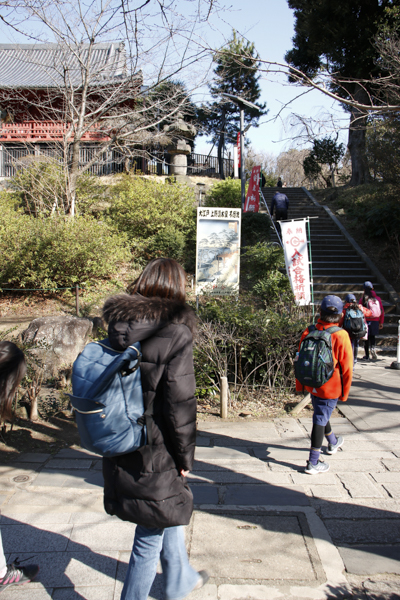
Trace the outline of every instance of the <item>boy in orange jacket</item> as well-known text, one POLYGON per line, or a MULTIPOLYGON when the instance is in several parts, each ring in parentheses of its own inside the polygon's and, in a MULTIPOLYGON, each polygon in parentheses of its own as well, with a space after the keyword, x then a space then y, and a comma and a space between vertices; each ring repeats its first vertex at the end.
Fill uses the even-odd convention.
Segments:
MULTIPOLYGON (((342 436, 335 437, 330 424, 330 417, 339 400, 346 401, 351 387, 353 366, 353 354, 348 333, 342 328, 332 334, 332 352, 334 364, 334 371, 331 378, 319 388, 313 388, 309 386, 304 386, 296 379, 296 391, 302 391, 307 390, 311 395, 314 412, 313 417, 313 426, 311 434, 311 448, 305 472, 312 475, 327 472, 329 468, 329 464, 319 460, 322 444, 325 436, 328 442, 327 454, 334 454, 342 446, 344 441, 342 436)), ((316 325, 316 329, 321 330, 337 325, 343 316, 343 302, 338 296, 328 295, 322 301, 320 309, 320 317, 316 325)), ((308 327, 302 334, 299 346, 299 351, 302 342, 309 332, 308 327)))

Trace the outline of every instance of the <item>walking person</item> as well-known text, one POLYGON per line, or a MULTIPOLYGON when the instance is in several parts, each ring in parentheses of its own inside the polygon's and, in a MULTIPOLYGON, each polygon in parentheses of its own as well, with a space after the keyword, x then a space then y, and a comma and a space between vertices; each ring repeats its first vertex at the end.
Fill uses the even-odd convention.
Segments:
POLYGON ((299 346, 299 354, 301 350, 302 343, 310 332, 316 330, 321 331, 336 328, 331 334, 332 353, 330 359, 333 364, 333 372, 330 378, 320 387, 305 385, 296 379, 296 391, 306 391, 310 393, 313 407, 313 425, 311 435, 311 446, 308 461, 304 472, 311 475, 327 472, 330 468, 329 464, 320 460, 320 455, 324 437, 328 440, 327 454, 335 454, 344 442, 343 436, 335 436, 330 423, 330 418, 339 400, 346 401, 351 387, 353 367, 353 353, 351 348, 350 339, 346 331, 337 326, 343 315, 343 302, 338 296, 328 295, 322 301, 320 309, 320 317, 315 326, 309 326, 302 334, 299 346))
MULTIPOLYGON (((287 196, 283 193, 278 191, 275 194, 272 199, 270 211, 271 217, 272 218, 275 208, 275 221, 287 220, 288 216, 289 200, 287 196)), ((277 223, 277 227, 279 235, 281 235, 281 230, 280 225, 281 224, 277 223)))
MULTIPOLYGON (((5 419, 10 418, 12 410, 12 401, 15 393, 21 381, 26 373, 26 361, 23 353, 13 342, 3 341, 0 344, 0 423, 4 422, 5 419)), ((11 586, 23 584, 32 581, 38 573, 39 569, 38 565, 31 565, 21 566, 17 561, 7 564, 3 548, 1 533, 0 534, 0 592, 11 586)))
POLYGON ((350 293, 345 296, 345 303, 343 309, 343 317, 339 322, 339 326, 344 328, 348 332, 353 352, 353 371, 357 362, 359 345, 360 339, 367 339, 368 333, 368 327, 366 321, 366 317, 372 316, 372 311, 369 309, 357 303, 355 295, 350 293))
POLYGON ((283 184, 282 183, 281 177, 279 175, 277 183, 277 187, 281 188, 283 184))
POLYGON ((151 443, 132 453, 112 458, 103 458, 104 502, 106 512, 137 524, 131 557, 120 600, 147 600, 156 572, 157 564, 160 558, 164 577, 164 599, 169 600, 181 600, 193 590, 202 587, 209 578, 205 571, 196 572, 189 563, 185 545, 183 526, 188 524, 193 510, 193 497, 185 479, 193 465, 195 447, 196 419, 195 381, 193 364, 192 335, 195 329, 195 314, 185 301, 186 276, 182 267, 173 259, 159 258, 151 261, 131 288, 130 294, 120 294, 107 299, 102 313, 108 326, 108 339, 113 349, 122 351, 135 342, 141 342, 141 377, 145 410, 153 403, 151 443))
POLYGON ((377 361, 378 359, 375 347, 376 345, 376 336, 383 327, 384 321, 384 311, 381 298, 377 295, 373 288, 373 284, 369 281, 364 282, 364 292, 362 297, 359 302, 359 304, 371 310, 373 315, 366 317, 368 328, 368 336, 365 342, 364 349, 365 347, 365 355, 362 360, 370 360, 370 354, 373 361, 377 361))

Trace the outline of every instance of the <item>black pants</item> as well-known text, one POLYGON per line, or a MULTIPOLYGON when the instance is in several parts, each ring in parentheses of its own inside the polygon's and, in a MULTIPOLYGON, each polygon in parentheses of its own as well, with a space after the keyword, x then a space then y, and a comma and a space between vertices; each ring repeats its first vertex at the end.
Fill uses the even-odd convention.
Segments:
POLYGON ((283 220, 287 220, 288 209, 280 209, 276 208, 275 211, 275 218, 277 230, 279 234, 280 238, 281 236, 281 229, 280 225, 277 221, 283 220))

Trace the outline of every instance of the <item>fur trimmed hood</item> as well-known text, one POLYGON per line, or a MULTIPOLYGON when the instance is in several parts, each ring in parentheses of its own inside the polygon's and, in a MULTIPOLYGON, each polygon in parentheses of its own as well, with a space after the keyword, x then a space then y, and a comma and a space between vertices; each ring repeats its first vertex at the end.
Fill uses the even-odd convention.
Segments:
POLYGON ((185 324, 193 334, 196 329, 196 316, 194 312, 187 304, 183 304, 176 301, 158 297, 145 297, 138 294, 133 295, 125 294, 118 294, 107 299, 103 307, 103 319, 107 324, 119 322, 134 322, 138 323, 149 322, 158 323, 162 326, 166 326, 170 323, 181 324, 185 324))

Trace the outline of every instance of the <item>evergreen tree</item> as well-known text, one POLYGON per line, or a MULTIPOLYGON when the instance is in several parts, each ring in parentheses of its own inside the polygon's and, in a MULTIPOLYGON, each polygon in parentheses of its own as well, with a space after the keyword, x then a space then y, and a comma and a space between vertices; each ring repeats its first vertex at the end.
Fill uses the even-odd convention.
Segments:
POLYGON ((212 143, 217 144, 220 169, 220 177, 224 180, 223 165, 223 152, 226 138, 232 143, 236 142, 237 134, 240 129, 240 113, 237 105, 229 101, 221 94, 230 94, 244 98, 257 106, 260 111, 245 107, 244 116, 245 126, 250 125, 257 127, 260 116, 265 113, 266 104, 257 102, 262 94, 259 83, 260 76, 258 72, 259 66, 259 56, 255 49, 255 44, 238 37, 234 30, 232 38, 225 47, 215 53, 214 58, 215 67, 213 83, 209 86, 210 94, 215 100, 200 107, 198 116, 201 127, 199 134, 211 136, 212 143))
POLYGON ((315 179, 320 175, 324 180, 328 188, 332 184, 335 188, 335 173, 339 162, 344 155, 345 149, 343 144, 339 144, 334 140, 328 137, 318 140, 314 140, 313 147, 309 155, 303 160, 303 167, 305 175, 311 179, 315 179), (325 164, 329 169, 329 175, 324 175, 322 168, 325 164))
MULTIPOLYGON (((295 35, 293 39, 293 48, 286 54, 285 59, 289 64, 305 73, 308 77, 315 78, 320 72, 335 74, 334 82, 340 81, 340 85, 332 84, 332 88, 343 98, 354 98, 366 105, 371 102, 371 86, 366 82, 382 71, 378 64, 378 51, 373 42, 383 24, 388 20, 386 8, 400 4, 399 0, 338 0, 334 3, 330 0, 288 0, 289 7, 294 10, 295 20, 295 35)), ((352 173, 351 184, 356 185, 367 182, 369 178, 369 170, 365 147, 367 116, 355 108, 351 108, 348 146, 352 162, 352 173)))

